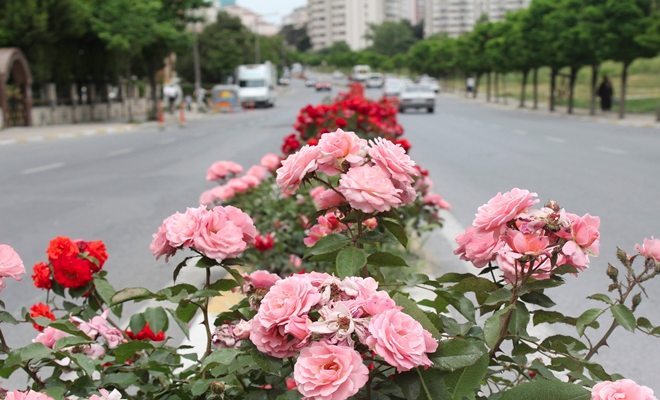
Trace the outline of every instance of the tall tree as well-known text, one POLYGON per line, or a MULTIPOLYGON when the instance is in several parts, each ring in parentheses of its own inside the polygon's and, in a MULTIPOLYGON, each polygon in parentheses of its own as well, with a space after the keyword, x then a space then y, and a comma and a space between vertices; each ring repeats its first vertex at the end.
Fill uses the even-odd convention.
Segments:
POLYGON ((398 54, 406 53, 408 50, 416 41, 413 29, 408 21, 396 22, 387 21, 379 25, 371 25, 368 38, 372 40, 372 49, 377 52, 386 56, 394 56, 398 54))

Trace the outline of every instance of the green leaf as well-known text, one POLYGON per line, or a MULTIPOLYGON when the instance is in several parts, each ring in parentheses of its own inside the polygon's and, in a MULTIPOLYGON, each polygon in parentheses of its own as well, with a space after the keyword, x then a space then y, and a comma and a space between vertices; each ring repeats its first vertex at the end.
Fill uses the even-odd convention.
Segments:
POLYGON ((18 324, 18 321, 8 312, 4 310, 0 311, 0 322, 8 323, 14 325, 18 324))
POLYGON ((525 383, 505 392, 499 400, 589 400, 591 397, 590 391, 578 385, 556 381, 551 381, 543 379, 536 379, 529 383, 525 383))
POLYGON ((530 316, 529 312, 526 307, 523 303, 518 302, 512 312, 508 328, 509 332, 518 336, 526 336, 527 330, 528 325, 530 320, 530 316))
POLYGON ((55 344, 54 349, 56 350, 60 350, 67 347, 75 346, 83 344, 91 343, 92 342, 89 338, 85 338, 74 336, 67 336, 58 340, 55 344))
MULTIPOLYGON (((450 395, 450 399, 452 400, 475 399, 475 393, 479 390, 481 383, 487 372, 488 368, 489 359, 487 355, 484 355, 474 364, 453 372, 449 374, 444 378, 444 382, 450 395)), ((440 399, 440 397, 434 397, 434 399, 440 399)))
POLYGON ((372 265, 383 267, 398 267, 402 266, 407 267, 409 266, 406 261, 402 258, 393 254, 386 252, 376 252, 369 255, 367 259, 368 263, 372 265))
POLYGON ((347 237, 337 234, 331 234, 322 238, 311 248, 306 252, 307 256, 319 255, 334 252, 343 248, 349 245, 351 241, 347 237))
POLYGON ((255 349, 251 353, 252 358, 255 364, 263 371, 270 374, 274 374, 279 376, 282 372, 283 365, 281 360, 267 355, 255 349))
POLYGON ((129 288, 123 289, 115 293, 112 297, 112 305, 117 305, 129 301, 139 301, 147 299, 153 296, 152 292, 145 288, 139 287, 133 287, 129 288))
POLYGON ((576 327, 579 336, 583 336, 585 330, 587 326, 588 326, 593 322, 602 314, 603 310, 597 308, 593 308, 585 311, 577 318, 576 327))
POLYGON ((33 343, 21 348, 13 351, 12 355, 15 353, 20 361, 20 362, 24 362, 30 360, 36 360, 44 358, 51 354, 51 350, 40 343, 33 343))
POLYGON ((139 351, 150 349, 154 348, 153 344, 147 341, 136 340, 123 343, 113 350, 113 353, 118 363, 122 364, 133 357, 139 351))
POLYGON ((605 294, 599 293, 590 296, 587 298, 603 302, 610 305, 614 303, 611 298, 607 295, 605 294))
POLYGON ((568 317, 556 311, 536 310, 534 313, 533 322, 535 326, 542 323, 548 323, 552 324, 557 323, 562 323, 570 325, 576 325, 576 319, 572 317, 568 317))
POLYGON ((84 354, 80 353, 75 353, 68 355, 74 362, 76 364, 84 371, 87 376, 92 377, 93 372, 96 370, 96 362, 84 354))
POLYGON ((104 303, 108 304, 112 303, 112 298, 116 292, 106 279, 95 276, 94 279, 94 286, 97 292, 101 298, 104 302, 104 303))
POLYGON ((126 388, 138 382, 139 378, 135 373, 111 373, 103 376, 103 386, 116 386, 126 388))
POLYGON ((407 247, 408 241, 407 235, 403 226, 402 226, 395 220, 386 218, 381 222, 387 230, 405 247, 407 247))
POLYGON ((512 294, 510 290, 506 288, 501 288, 490 293, 483 304, 490 305, 494 305, 510 301, 512 296, 512 294))
POLYGON ((415 302, 404 295, 400 293, 396 293, 393 298, 393 299, 399 306, 403 307, 403 311, 421 324, 425 329, 431 333, 434 338, 439 339, 441 338, 441 334, 423 310, 421 310, 415 302))
POLYGON ((431 358, 434 364, 434 368, 438 368, 442 370, 454 371, 474 364, 487 352, 483 345, 480 341, 458 338, 446 341, 441 344, 439 349, 431 358))
POLYGON ((484 335, 486 343, 492 350, 500 338, 500 333, 502 329, 503 319, 505 314, 509 311, 510 307, 506 307, 502 309, 495 312, 492 316, 487 319, 484 325, 484 335))
POLYGON ((364 250, 353 247, 346 247, 337 253, 336 264, 336 271, 338 276, 341 277, 355 276, 364 265, 366 265, 367 257, 364 250))
POLYGON ((204 359, 202 365, 204 368, 212 364, 230 365, 233 362, 240 352, 240 350, 236 349, 232 349, 227 348, 216 350, 204 359))
POLYGON ((634 315, 630 309, 626 306, 622 304, 617 304, 611 307, 611 311, 613 316, 618 323, 627 330, 634 331, 636 327, 636 321, 634 315))
POLYGON ((548 296, 543 293, 539 291, 535 291, 528 293, 521 296, 522 300, 527 303, 539 305, 539 306, 548 308, 552 307, 556 305, 548 296))
POLYGON ((196 380, 191 386, 191 394, 194 396, 199 396, 205 393, 208 389, 212 381, 210 380, 196 380))
POLYGON ((146 322, 149 323, 150 329, 155 333, 162 331, 166 331, 168 327, 168 322, 169 322, 167 314, 162 307, 148 307, 143 313, 146 322))

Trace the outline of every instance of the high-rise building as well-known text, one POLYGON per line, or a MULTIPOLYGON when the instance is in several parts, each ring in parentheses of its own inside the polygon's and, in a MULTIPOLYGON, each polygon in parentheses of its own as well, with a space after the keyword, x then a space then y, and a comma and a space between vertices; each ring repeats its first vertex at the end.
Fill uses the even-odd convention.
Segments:
POLYGON ((289 14, 283 17, 282 25, 291 25, 295 28, 301 28, 307 25, 309 18, 306 5, 296 8, 289 14))
POLYGON ((392 21, 397 22, 403 20, 408 20, 412 25, 419 23, 423 18, 423 8, 424 0, 384 0, 384 19, 387 21, 392 21))
POLYGON ((435 34, 446 34, 451 37, 455 37, 472 30, 476 22, 483 16, 487 17, 491 21, 498 21, 503 19, 508 12, 527 7, 531 0, 426 0, 425 15, 425 36, 431 36, 435 34))

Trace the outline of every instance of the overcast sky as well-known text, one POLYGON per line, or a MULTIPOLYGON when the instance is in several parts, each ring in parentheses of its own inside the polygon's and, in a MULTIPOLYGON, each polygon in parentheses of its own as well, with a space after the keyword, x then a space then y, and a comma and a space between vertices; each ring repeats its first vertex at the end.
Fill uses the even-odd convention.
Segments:
POLYGON ((282 17, 290 13, 296 7, 306 4, 307 0, 237 0, 238 4, 261 14, 265 14, 278 13, 275 15, 266 16, 265 19, 272 22, 279 23, 281 22, 282 17))

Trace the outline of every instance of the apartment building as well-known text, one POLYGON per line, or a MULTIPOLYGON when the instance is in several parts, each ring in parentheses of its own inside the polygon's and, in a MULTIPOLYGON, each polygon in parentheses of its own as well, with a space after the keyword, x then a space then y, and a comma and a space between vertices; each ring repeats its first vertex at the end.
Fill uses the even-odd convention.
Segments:
POLYGON ((302 6, 296 8, 289 14, 283 17, 282 25, 291 25, 295 28, 298 29, 306 26, 309 20, 309 17, 306 6, 302 6))
POLYGON ((529 6, 530 0, 426 0, 425 15, 425 36, 430 36, 441 33, 449 35, 451 37, 456 37, 472 30, 476 22, 480 17, 484 15, 491 21, 498 21, 503 19, 508 12, 529 6))

